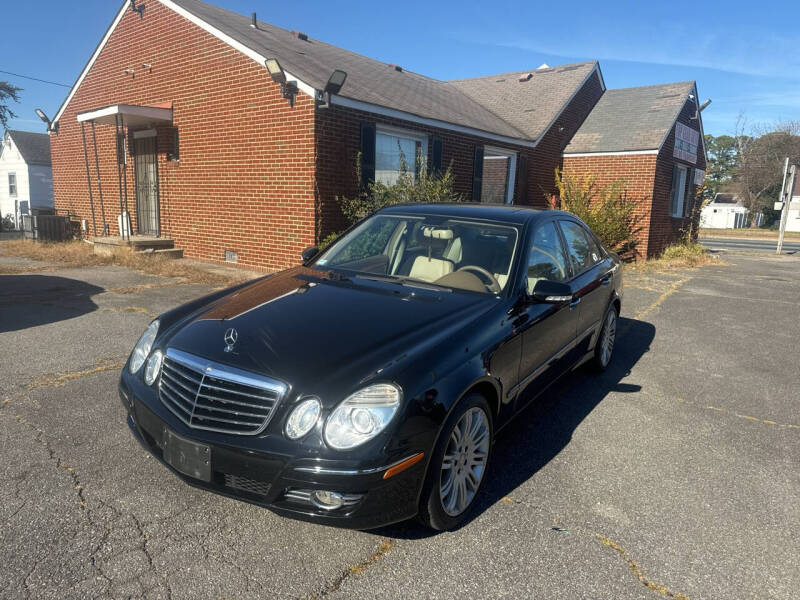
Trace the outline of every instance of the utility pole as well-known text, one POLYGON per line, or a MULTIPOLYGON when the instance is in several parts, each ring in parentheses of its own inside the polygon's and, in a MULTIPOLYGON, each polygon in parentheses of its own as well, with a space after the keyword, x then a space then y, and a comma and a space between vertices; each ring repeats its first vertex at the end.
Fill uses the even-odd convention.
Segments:
POLYGON ((782 252, 782 249, 785 231, 795 183, 797 172, 797 166, 793 165, 788 169, 789 158, 787 157, 785 161, 784 172, 784 179, 781 192, 780 201, 782 203, 781 210, 781 216, 778 242, 776 252, 779 256, 782 252))

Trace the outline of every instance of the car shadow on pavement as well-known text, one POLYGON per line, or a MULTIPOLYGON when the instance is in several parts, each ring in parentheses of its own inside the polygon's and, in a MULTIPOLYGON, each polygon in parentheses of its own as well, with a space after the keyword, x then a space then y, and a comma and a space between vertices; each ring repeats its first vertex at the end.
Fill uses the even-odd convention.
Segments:
POLYGON ((33 274, 0 275, 0 333, 14 331, 74 318, 96 310, 98 306, 92 301, 92 296, 104 292, 103 288, 78 280, 58 276, 33 274))
MULTIPOLYGON (((492 466, 479 494, 470 517, 462 526, 466 526, 494 504, 512 495, 517 488, 531 478, 570 443, 573 432, 601 401, 611 392, 634 393, 641 390, 641 386, 620 382, 648 350, 655 335, 655 327, 649 323, 622 317, 619 320, 618 337, 612 362, 604 373, 597 375, 585 367, 565 376, 518 415, 511 424, 498 434, 493 451, 492 466)), ((414 520, 371 531, 391 538, 416 539, 428 537, 437 533, 420 526, 414 520)))

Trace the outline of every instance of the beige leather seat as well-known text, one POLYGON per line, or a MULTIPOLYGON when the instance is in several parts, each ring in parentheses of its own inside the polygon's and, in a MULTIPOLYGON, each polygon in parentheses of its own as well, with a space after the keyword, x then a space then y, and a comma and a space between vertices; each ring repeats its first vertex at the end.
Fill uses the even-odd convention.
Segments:
POLYGON ((431 258, 424 256, 418 256, 415 260, 408 276, 412 279, 417 279, 423 281, 431 282, 435 281, 443 276, 453 272, 453 264, 450 260, 431 258))
MULTIPOLYGON (((446 258, 435 258, 428 256, 419 256, 415 260, 409 273, 409 278, 432 282, 454 271, 454 262, 446 258)), ((439 243, 448 246, 452 245, 454 234, 452 229, 427 226, 422 229, 423 236, 430 239, 429 244, 439 243)))

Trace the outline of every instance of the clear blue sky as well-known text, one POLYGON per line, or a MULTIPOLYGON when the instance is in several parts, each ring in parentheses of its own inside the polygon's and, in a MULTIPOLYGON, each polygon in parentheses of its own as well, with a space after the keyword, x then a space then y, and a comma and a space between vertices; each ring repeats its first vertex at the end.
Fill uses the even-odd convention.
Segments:
MULTIPOLYGON (((800 120, 800 15, 796 3, 731 0, 614 3, 585 0, 548 3, 530 0, 466 2, 451 0, 372 2, 213 0, 217 4, 246 15, 255 10, 261 19, 289 29, 298 29, 327 42, 442 80, 533 68, 545 62, 551 65, 599 58, 608 88, 623 87, 697 79, 700 98, 714 101, 703 114, 706 132, 718 135, 732 132, 740 111, 750 124, 786 119, 800 120)), ((2 0, 0 11, 3 33, 0 37, 0 69, 72 85, 122 3, 115 0, 2 0)), ((52 117, 69 90, 0 73, 0 78, 23 88, 21 103, 12 107, 19 117, 10 123, 13 128, 45 131, 33 110, 39 106, 52 117)))

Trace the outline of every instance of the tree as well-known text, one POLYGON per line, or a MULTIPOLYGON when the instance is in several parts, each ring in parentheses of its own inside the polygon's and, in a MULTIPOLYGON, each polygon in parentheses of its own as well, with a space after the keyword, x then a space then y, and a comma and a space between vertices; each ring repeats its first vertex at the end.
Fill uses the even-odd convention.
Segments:
POLYGON ((728 135, 715 136, 707 134, 705 138, 708 159, 705 184, 703 188, 703 201, 710 201, 726 186, 731 184, 736 173, 739 161, 737 140, 733 137, 728 135))
MULTIPOLYGON (((791 165, 800 162, 800 122, 787 121, 768 126, 755 127, 751 137, 738 130, 736 136, 739 164, 736 170, 735 187, 744 204, 753 215, 766 209, 779 196, 782 183, 784 159, 788 157, 791 165)), ((736 129, 740 130, 741 120, 736 129)), ((752 227, 757 222, 752 219, 752 227)))
POLYGON ((12 118, 16 117, 15 113, 8 107, 9 101, 19 102, 19 98, 18 93, 23 90, 4 81, 0 81, 0 125, 2 125, 4 129, 8 129, 8 120, 12 118))

